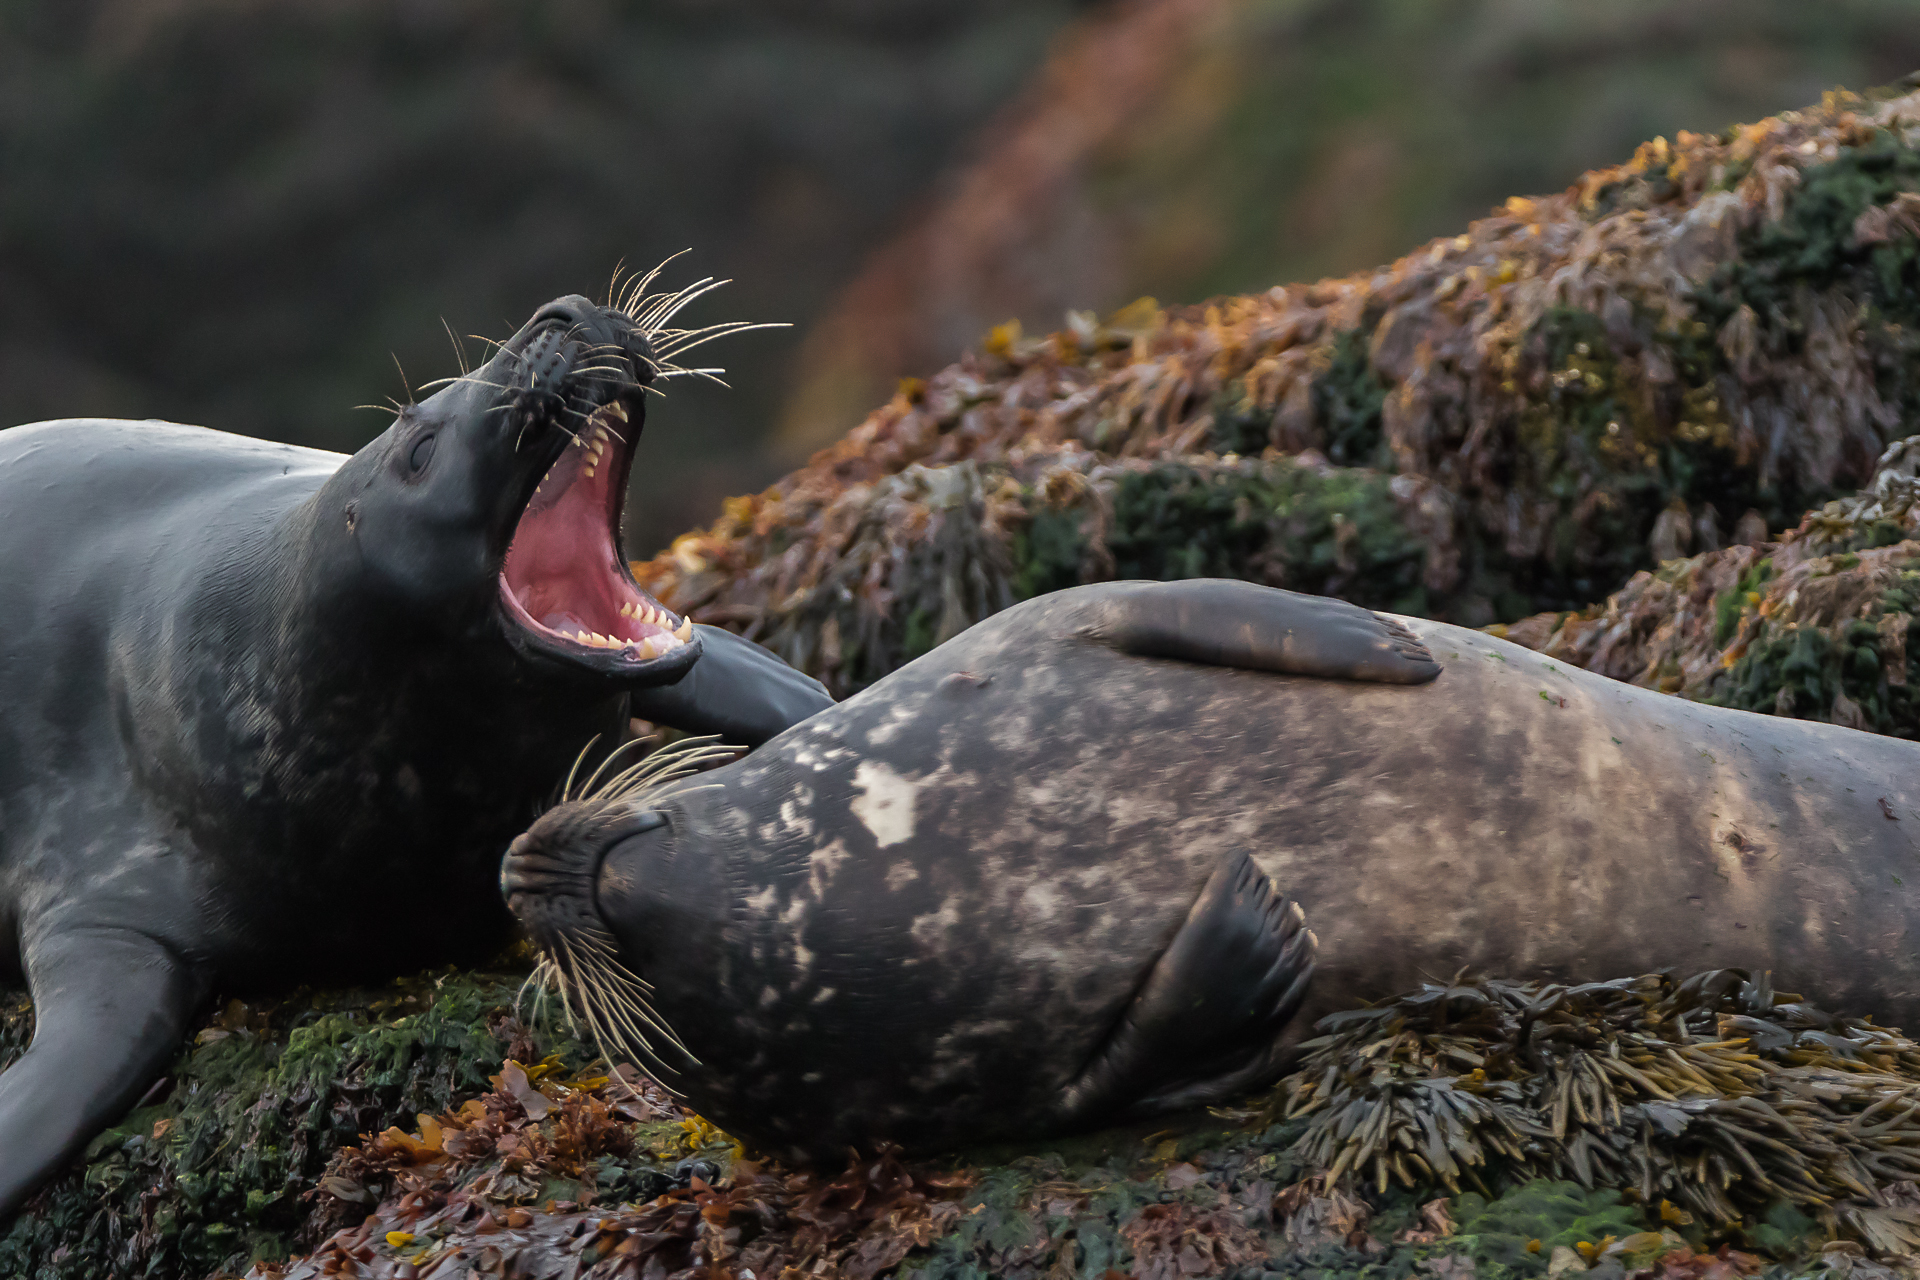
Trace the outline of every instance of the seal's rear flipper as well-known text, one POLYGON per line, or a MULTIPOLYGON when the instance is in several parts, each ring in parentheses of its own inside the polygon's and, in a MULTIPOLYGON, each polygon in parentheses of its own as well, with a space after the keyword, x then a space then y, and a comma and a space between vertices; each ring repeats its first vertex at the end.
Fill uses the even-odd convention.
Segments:
POLYGON ((141 934, 117 929, 76 931, 55 936, 29 949, 28 978, 35 1009, 35 1034, 26 1054, 0 1074, 0 1222, 4 1222, 35 1187, 80 1152, 96 1133, 118 1120, 170 1061, 205 991, 199 977, 164 946, 141 934))
POLYGON ((1087 589, 1099 593, 1092 620, 1084 635, 1126 653, 1298 675, 1407 684, 1426 683, 1442 670, 1419 640, 1402 624, 1343 601, 1224 579, 1193 579, 1173 582, 1126 582, 1087 589))
POLYGON ((1238 850, 1226 858, 1209 879, 1171 943, 1156 960, 1127 1010, 1062 1098, 1063 1119, 1078 1122, 1098 1120, 1123 1111, 1143 1113, 1197 1105, 1263 1084, 1276 1072, 1279 1035, 1303 1000, 1312 974, 1316 942, 1298 906, 1281 896, 1247 853, 1238 850))

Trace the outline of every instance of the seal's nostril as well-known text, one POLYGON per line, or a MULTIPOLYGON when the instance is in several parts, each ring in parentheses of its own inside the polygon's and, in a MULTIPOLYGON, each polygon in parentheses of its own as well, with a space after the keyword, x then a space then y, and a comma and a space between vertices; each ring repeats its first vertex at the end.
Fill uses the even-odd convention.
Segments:
POLYGON ((534 326, 555 325, 563 328, 569 328, 580 322, 580 318, 574 309, 562 303, 553 303, 541 309, 535 316, 532 322, 534 326))

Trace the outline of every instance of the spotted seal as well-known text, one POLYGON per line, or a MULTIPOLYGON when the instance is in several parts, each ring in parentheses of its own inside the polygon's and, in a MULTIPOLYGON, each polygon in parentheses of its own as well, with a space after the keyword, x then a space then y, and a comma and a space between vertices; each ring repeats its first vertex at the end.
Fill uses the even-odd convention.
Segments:
POLYGON ((622 1048, 646 1039, 701 1114, 766 1150, 801 1159, 884 1139, 915 1150, 1008 1134, 1038 1135, 1219 1099, 1275 1078, 1291 1044, 1319 1016, 1465 967, 1572 981, 1669 966, 1766 968, 1840 1006, 1920 1022, 1920 949, 1911 945, 1920 875, 1920 745, 1832 726, 1704 706, 1566 667, 1490 635, 1240 583, 1196 582, 1088 586, 1029 601, 986 621, 739 762, 666 787, 622 785, 547 813, 509 851, 502 886, 574 1001, 622 1048))
POLYGON ((656 296, 621 309, 568 296, 543 308, 484 365, 414 405, 351 458, 159 422, 67 420, 0 431, 0 865, 0 980, 25 978, 38 1020, 30 1048, 0 1078, 0 1216, 150 1086, 209 992, 383 976, 422 963, 486 956, 511 924, 494 890, 501 851, 555 792, 587 740, 613 741, 633 715, 752 744, 831 703, 822 688, 757 647, 675 615, 635 586, 617 544, 624 492, 648 383, 680 371, 672 356, 696 335, 663 327, 678 298, 656 296))

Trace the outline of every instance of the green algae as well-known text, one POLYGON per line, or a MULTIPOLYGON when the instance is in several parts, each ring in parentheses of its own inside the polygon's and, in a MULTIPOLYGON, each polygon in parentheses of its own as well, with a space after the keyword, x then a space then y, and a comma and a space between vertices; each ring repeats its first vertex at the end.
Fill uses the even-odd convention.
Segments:
MULTIPOLYGON (((1111 519, 1102 548, 1111 561, 1110 576, 1125 579, 1175 580, 1211 576, 1249 579, 1302 591, 1340 595, 1371 607, 1418 613, 1429 605, 1422 578, 1427 549, 1403 522, 1387 476, 1358 469, 1317 469, 1277 460, 1201 465, 1166 463, 1121 475, 1111 488, 1111 519)), ((1012 544, 1016 586, 1022 598, 1082 582, 1091 548, 1083 513, 1050 509, 1029 493, 1031 519, 1012 544)))
MULTIPOLYGON (((258 1010, 233 1002, 183 1049, 158 1096, 92 1142, 82 1165, 38 1192, 0 1238, 0 1275, 32 1280, 194 1276, 243 1271, 252 1260, 285 1258, 334 1225, 308 1197, 337 1148, 394 1124, 411 1126, 417 1113, 439 1113, 481 1090, 509 1053, 534 1054, 533 1039, 511 1010, 520 976, 450 972, 407 979, 375 990, 297 996, 258 1010)), ((0 1020, 0 1053, 22 1048, 30 1033, 30 1015, 21 999, 0 1020)), ((551 1047, 584 1063, 582 1047, 562 1039, 551 1047)))
MULTIPOLYGON (((1905 660, 1902 684, 1889 683, 1880 649, 1886 639, 1873 621, 1853 620, 1835 630, 1814 625, 1765 625, 1707 700, 1715 704, 1797 718, 1841 722, 1853 715, 1835 716, 1837 698, 1857 709, 1857 727, 1885 735, 1906 738, 1920 737, 1920 700, 1914 682, 1920 679, 1911 659, 1905 660)), ((1914 624, 1910 619, 1901 624, 1903 650, 1911 654, 1915 645, 1914 624)))
MULTIPOLYGON (((1893 579, 1858 606, 1857 615, 1832 624, 1763 618, 1755 619, 1746 647, 1709 689, 1704 700, 1714 704, 1767 713, 1847 724, 1880 734, 1906 738, 1920 737, 1920 670, 1915 656, 1920 644, 1914 613, 1920 606, 1920 569, 1902 566, 1893 579)), ((1725 617, 1769 576, 1758 571, 1769 562, 1761 561, 1743 575, 1736 590, 1716 599, 1716 634, 1731 637, 1739 622, 1725 625, 1725 617)), ((1857 556, 1842 554, 1827 561, 1835 573, 1857 566, 1857 556)))
POLYGON ((1079 511, 1054 509, 1041 503, 1030 492, 1026 498, 1030 516, 1025 526, 1015 531, 1009 545, 1014 566, 1014 589, 1019 598, 1026 599, 1076 585, 1082 580, 1087 543, 1082 531, 1083 515, 1079 511))
POLYGON ((1332 342, 1328 367, 1312 384, 1311 399, 1316 425, 1320 428, 1326 457, 1337 466, 1370 467, 1391 470, 1393 458, 1382 437, 1383 408, 1389 384, 1373 366, 1369 350, 1372 323, 1338 333, 1332 342))
POLYGON ((1831 161, 1806 168, 1779 220, 1761 220, 1742 236, 1737 260, 1720 268, 1718 303, 1730 313, 1734 296, 1760 314, 1788 308, 1798 287, 1821 289, 1844 286, 1881 312, 1886 320, 1910 326, 1920 319, 1920 297, 1914 290, 1920 247, 1912 236, 1895 236, 1881 243, 1862 243, 1855 233, 1861 216, 1870 209, 1887 206, 1903 193, 1920 190, 1920 153, 1887 130, 1877 129, 1867 144, 1844 149, 1831 161))
POLYGON ((1805 169, 1779 220, 1763 220, 1740 235, 1737 257, 1717 269, 1700 298, 1702 309, 1716 324, 1729 320, 1741 306, 1749 307, 1758 321, 1760 351, 1773 358, 1801 353, 1805 349, 1804 300, 1811 294, 1836 293, 1847 298, 1870 354, 1879 397, 1907 424, 1920 418, 1920 375, 1916 374, 1915 356, 1920 353, 1920 239, 1896 232, 1877 242, 1857 235, 1864 213, 1892 208, 1903 194, 1920 191, 1920 153, 1887 130, 1878 129, 1865 144, 1844 149, 1831 161, 1805 169))
POLYGON ((1720 400, 1718 382, 1726 362, 1703 322, 1662 328, 1647 311, 1634 307, 1620 337, 1631 345, 1626 355, 1598 316, 1578 308, 1552 308, 1536 326, 1528 344, 1545 372, 1520 414, 1514 463, 1528 488, 1553 503, 1544 556, 1529 564, 1494 555, 1493 562, 1514 575, 1517 591, 1530 598, 1530 610, 1580 608, 1622 583, 1636 570, 1655 567, 1648 535, 1663 511, 1679 510, 1690 542, 1702 520, 1723 535, 1748 511, 1758 512, 1771 528, 1795 523, 1807 506, 1831 496, 1819 487, 1762 483, 1757 465, 1743 457, 1720 400), (1654 386, 1644 376, 1648 350, 1658 348, 1672 381, 1654 386))
POLYGON ((1273 444, 1273 409, 1259 404, 1248 394, 1244 379, 1236 378, 1225 384, 1213 399, 1209 444, 1215 453, 1257 456, 1273 444))
POLYGON ((1555 1248, 1599 1245, 1604 1241, 1659 1229, 1639 1207, 1626 1203, 1616 1189, 1586 1189, 1574 1183, 1542 1180, 1519 1184, 1494 1199, 1474 1192, 1463 1193, 1454 1200, 1458 1247, 1475 1261, 1477 1276, 1490 1280, 1512 1280, 1544 1276, 1555 1248))
POLYGON ((1715 619, 1715 643, 1724 646, 1733 638, 1744 612, 1754 601, 1749 598, 1757 595, 1761 587, 1774 576, 1774 565, 1770 556, 1758 560, 1742 572, 1734 588, 1717 596, 1714 601, 1715 619))
MULTIPOLYGON (((1610 1240, 1659 1231, 1658 1219, 1616 1192, 1547 1180, 1502 1184, 1492 1196, 1469 1192, 1453 1198, 1454 1235, 1413 1244, 1393 1238, 1418 1224, 1418 1206, 1433 1194, 1395 1189, 1365 1198, 1371 1244, 1361 1249, 1340 1242, 1288 1243, 1282 1222, 1265 1211, 1279 1170, 1292 1167, 1285 1152, 1294 1127, 1275 1126, 1273 1130, 1225 1136, 1213 1132, 1196 1156, 1206 1179, 1181 1191, 1167 1188, 1165 1163, 1125 1159, 1086 1164, 1057 1154, 1029 1155, 989 1169, 965 1199, 955 1229, 933 1243, 927 1254, 903 1265, 899 1274, 927 1280, 965 1280, 993 1276, 1045 1274, 1099 1280, 1111 1269, 1129 1274, 1137 1261, 1122 1231, 1147 1205, 1213 1206, 1225 1192, 1267 1243, 1267 1258, 1226 1273, 1247 1280, 1276 1275, 1348 1280, 1398 1280, 1431 1272, 1430 1259, 1468 1257, 1481 1280, 1533 1280, 1544 1275, 1555 1247, 1604 1247, 1610 1240)), ((1782 1254, 1801 1248, 1812 1223, 1793 1214, 1806 1228, 1793 1236, 1775 1231, 1782 1254)))

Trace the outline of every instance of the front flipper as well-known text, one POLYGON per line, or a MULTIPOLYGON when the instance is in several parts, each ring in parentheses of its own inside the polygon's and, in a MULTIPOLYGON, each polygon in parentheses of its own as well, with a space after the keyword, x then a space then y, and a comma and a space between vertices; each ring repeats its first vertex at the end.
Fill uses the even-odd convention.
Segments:
POLYGON ((1062 1119, 1086 1123, 1123 1113, 1142 1114, 1200 1105, 1264 1084, 1276 1069, 1280 1034, 1305 997, 1312 974, 1317 943, 1297 905, 1282 897, 1245 851, 1229 854, 1209 879, 1171 943, 1157 959, 1124 1015, 1061 1098, 1062 1119))
POLYGON ((1193 579, 1173 582, 1123 582, 1083 590, 1099 592, 1083 635, 1125 653, 1305 676, 1407 684, 1426 683, 1442 671, 1419 640, 1404 625, 1347 602, 1226 579, 1193 579))
POLYGON ((693 734, 716 735, 728 742, 755 748, 794 724, 834 705, 834 700, 822 684, 785 663, 770 651, 721 628, 696 624, 703 651, 686 676, 675 684, 636 690, 629 696, 632 715, 693 734))
POLYGON ((205 992, 201 978, 167 948, 144 935, 117 929, 62 932, 29 949, 27 968, 36 1021, 34 1038, 24 1056, 0 1074, 0 1222, 4 1222, 39 1183, 62 1168, 102 1129, 117 1121, 168 1064, 205 992))

